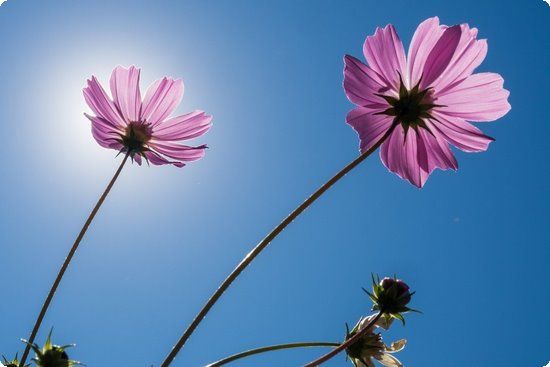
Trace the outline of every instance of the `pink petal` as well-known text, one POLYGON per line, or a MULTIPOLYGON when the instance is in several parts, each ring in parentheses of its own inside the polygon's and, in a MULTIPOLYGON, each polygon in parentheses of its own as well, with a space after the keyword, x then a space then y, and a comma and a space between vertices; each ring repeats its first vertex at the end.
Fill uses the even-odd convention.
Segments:
POLYGON ((424 144, 428 157, 428 173, 431 173, 435 168, 439 168, 443 170, 449 169, 458 170, 458 164, 454 155, 451 151, 447 141, 434 129, 431 131, 421 128, 418 133, 424 144))
POLYGON ((347 55, 344 58, 344 78, 343 85, 346 95, 351 102, 359 106, 375 108, 381 110, 387 108, 387 102, 382 98, 376 95, 377 94, 387 91, 388 87, 384 85, 384 81, 380 78, 378 74, 355 57, 347 55))
POLYGON ((112 125, 122 127, 127 125, 114 104, 108 96, 94 75, 87 83, 88 85, 83 90, 85 99, 88 105, 96 115, 102 118, 112 125))
POLYGON ((114 102, 127 122, 135 121, 139 121, 141 105, 141 97, 139 85, 140 77, 140 70, 134 66, 130 66, 129 68, 124 68, 118 65, 113 71, 110 80, 110 87, 114 102))
POLYGON ((149 146, 156 151, 171 158, 183 161, 193 161, 197 160, 201 158, 205 155, 206 146, 192 147, 164 141, 152 140, 149 142, 149 146))
POLYGON ((447 91, 437 97, 436 103, 445 106, 438 109, 438 111, 449 116, 459 117, 471 121, 493 121, 505 115, 512 108, 507 100, 509 93, 503 86, 504 81, 500 75, 493 73, 478 73, 470 76, 447 91))
POLYGON ((391 24, 382 29, 377 28, 375 34, 366 38, 363 48, 364 55, 370 68, 380 75, 384 80, 384 84, 391 86, 396 90, 399 90, 400 79, 400 75, 406 79, 406 60, 403 45, 396 32, 391 24))
POLYGON ((140 166, 142 165, 142 158, 139 154, 135 154, 132 159, 140 166))
POLYGON ((422 137, 418 135, 414 129, 409 128, 406 135, 402 125, 398 125, 393 132, 387 141, 383 142, 380 152, 381 158, 385 166, 400 177, 407 180, 414 185, 420 188, 424 185, 430 173, 428 161, 428 154, 422 137))
POLYGON ((360 140, 360 149, 362 153, 366 152, 368 150, 380 140, 392 125, 393 118, 389 116, 385 115, 376 114, 376 111, 368 108, 358 107, 349 112, 345 121, 358 133, 360 140))
POLYGON ((123 148, 123 146, 120 142, 120 136, 115 128, 107 121, 99 117, 91 116, 86 114, 86 117, 91 120, 92 134, 94 138, 101 147, 115 149, 119 150, 123 148))
POLYGON ((157 153, 152 151, 145 151, 144 154, 149 162, 154 165, 165 165, 170 164, 180 168, 185 166, 186 165, 182 162, 176 161, 170 161, 165 158, 161 156, 157 153))
POLYGON ((494 139, 486 135, 480 130, 461 118, 443 115, 444 114, 434 113, 434 119, 427 122, 428 125, 432 131, 438 131, 446 141, 460 149, 467 152, 479 152, 487 150, 489 145, 494 139))
POLYGON ((154 139, 161 140, 185 140, 200 136, 209 130, 212 124, 211 125, 212 116, 206 115, 203 111, 197 110, 190 113, 172 118, 168 120, 161 122, 154 126, 152 134, 154 139))
POLYGON ((440 77, 448 66, 456 51, 460 40, 462 31, 460 25, 455 25, 444 30, 441 36, 435 44, 426 59, 424 66, 420 85, 420 89, 424 89, 431 86, 438 77, 440 77))
POLYGON ((426 20, 418 26, 413 36, 408 53, 408 68, 410 81, 410 85, 413 86, 417 84, 422 75, 426 61, 428 56, 443 33, 448 26, 440 25, 438 16, 426 20))
POLYGON ((149 87, 144 98, 141 115, 142 120, 152 124, 153 126, 162 121, 170 115, 180 103, 183 96, 184 86, 181 79, 176 80, 166 77, 156 81, 149 87))
POLYGON ((447 68, 442 74, 439 79, 435 81, 433 85, 436 93, 442 93, 447 88, 452 87, 453 83, 458 82, 472 74, 475 69, 482 63, 487 53, 487 44, 486 40, 477 40, 477 28, 470 29, 467 24, 461 24, 461 37, 456 50, 447 68))

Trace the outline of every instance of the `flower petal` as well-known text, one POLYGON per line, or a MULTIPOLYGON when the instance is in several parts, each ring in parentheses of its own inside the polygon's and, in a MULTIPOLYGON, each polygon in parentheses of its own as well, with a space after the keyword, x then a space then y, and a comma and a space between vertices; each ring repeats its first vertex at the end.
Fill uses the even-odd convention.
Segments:
POLYGON ((141 105, 141 97, 139 85, 140 77, 140 70, 134 66, 127 68, 118 65, 112 72, 110 80, 110 87, 114 102, 127 122, 135 121, 139 121, 141 105))
POLYGON ((387 140, 383 143, 380 152, 381 159, 386 167, 400 177, 407 180, 421 189, 429 176, 428 157, 425 145, 421 137, 417 135, 415 129, 409 128, 406 135, 402 125, 398 125, 387 140))
POLYGON ((144 154, 148 161, 149 162, 154 165, 165 165, 170 164, 180 168, 185 166, 186 165, 182 162, 176 161, 170 161, 153 151, 146 151, 142 154, 144 154))
POLYGON ((391 346, 385 346, 385 351, 389 353, 395 353, 400 351, 403 350, 407 342, 407 340, 405 339, 401 339, 392 343, 391 346))
POLYGON ((378 142, 390 128, 392 124, 393 118, 390 116, 380 114, 376 114, 376 111, 369 108, 362 107, 358 107, 347 113, 346 122, 358 133, 360 141, 360 147, 361 153, 365 152, 378 142))
POLYGON ((427 124, 432 130, 438 131, 447 142, 466 152, 479 152, 487 150, 489 145, 494 139, 486 135, 480 130, 471 124, 461 118, 443 115, 443 114, 434 113, 434 120, 430 120, 427 124))
POLYGON ((470 76, 454 86, 450 89, 437 97, 436 103, 444 106, 437 110, 449 116, 459 117, 471 121, 493 121, 505 115, 512 108, 508 102, 509 91, 503 88, 503 79, 499 74, 493 73, 478 73, 470 76))
POLYGON ((151 140, 148 145, 153 149, 158 152, 171 158, 183 161, 195 161, 201 158, 205 155, 205 151, 207 147, 204 145, 196 147, 192 147, 164 141, 151 140))
POLYGON ((476 40, 478 30, 475 28, 470 29, 467 24, 461 24, 461 36, 456 50, 447 68, 433 84, 436 94, 444 92, 447 88, 452 87, 453 83, 458 82, 471 75, 475 69, 482 63, 487 53, 487 40, 476 40))
POLYGON ((123 118, 120 114, 115 105, 108 96, 94 75, 92 78, 87 81, 87 87, 85 87, 83 91, 85 99, 88 105, 97 116, 102 118, 113 126, 124 127, 126 124, 123 118))
POLYGON ((185 140, 197 137, 202 135, 210 129, 211 125, 212 116, 206 115, 203 111, 197 110, 190 113, 172 118, 168 120, 161 122, 153 127, 152 134, 154 139, 161 140, 167 140, 171 141, 178 140, 185 140))
POLYGON ((410 83, 411 86, 416 85, 422 76, 427 57, 447 27, 439 24, 439 17, 434 17, 426 20, 418 26, 413 36, 408 53, 408 67, 410 83))
POLYGON ((384 110, 388 104, 384 99, 376 95, 387 91, 388 87, 384 85, 384 81, 379 76, 376 72, 356 58, 347 54, 344 58, 344 76, 343 87, 348 98, 351 102, 359 106, 369 107, 379 110, 384 110))
POLYGON ((428 131, 425 129, 419 129, 418 132, 424 144, 428 158, 428 173, 431 173, 435 168, 439 168, 443 170, 451 169, 456 170, 458 169, 458 164, 454 155, 450 149, 448 143, 440 133, 435 129, 428 131))
POLYGON ((386 85, 391 86, 397 91, 399 90, 400 80, 400 76, 406 78, 406 60, 403 45, 397 34, 393 25, 389 24, 384 29, 377 28, 375 34, 366 38, 363 48, 364 55, 370 68, 380 75, 383 79, 386 85))
POLYGON ((379 355, 374 356, 379 362, 385 366, 390 367, 403 367, 403 364, 396 358, 393 355, 384 353, 379 355))
POLYGON ((100 117, 92 116, 85 114, 87 118, 91 121, 92 135, 99 145, 105 148, 115 149, 119 150, 123 148, 123 146, 120 142, 120 136, 117 129, 113 128, 109 122, 105 120, 100 117))
POLYGON ((460 40, 462 31, 460 25, 455 25, 444 30, 441 36, 435 44, 426 59, 422 73, 420 84, 420 90, 425 89, 431 86, 438 77, 440 77, 448 66, 456 51, 460 40))
POLYGON ((183 96, 184 88, 183 81, 180 79, 176 80, 166 77, 156 81, 149 87, 144 98, 141 114, 141 120, 145 121, 153 125, 153 126, 162 121, 170 115, 180 103, 183 96))

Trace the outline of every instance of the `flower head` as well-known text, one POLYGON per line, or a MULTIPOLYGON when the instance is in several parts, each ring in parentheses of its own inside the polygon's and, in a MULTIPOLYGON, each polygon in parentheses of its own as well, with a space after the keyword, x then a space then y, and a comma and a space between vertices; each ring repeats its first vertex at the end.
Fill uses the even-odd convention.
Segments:
MULTIPOLYGON (((73 344, 61 346, 57 345, 51 343, 51 337, 52 331, 50 331, 45 344, 41 349, 37 344, 31 344, 31 347, 36 354, 36 357, 32 359, 38 367, 69 367, 82 364, 78 361, 70 360, 68 354, 66 353, 66 349, 75 345, 73 344)), ((22 341, 26 342, 25 340, 22 341)))
POLYGON ((211 126, 212 117, 199 110, 175 117, 169 117, 179 104, 183 96, 184 87, 182 80, 165 77, 156 81, 149 87, 142 101, 139 83, 141 70, 133 66, 126 68, 119 66, 113 70, 110 81, 111 100, 95 76, 91 77, 83 91, 86 102, 96 116, 85 114, 92 123, 92 135, 101 146, 128 154, 140 165, 143 159, 155 165, 173 164, 178 167, 183 167, 185 162, 198 160, 204 156, 206 145, 193 147, 177 143, 203 135, 211 126))
POLYGON ((467 121, 493 121, 505 115, 511 108, 507 100, 509 92, 503 88, 503 78, 495 73, 473 73, 487 55, 487 41, 477 39, 477 29, 464 24, 452 26, 440 25, 438 17, 426 20, 418 26, 406 56, 401 42, 393 26, 389 25, 382 29, 378 28, 373 36, 368 36, 362 49, 368 65, 349 55, 344 56, 344 88, 348 99, 357 106, 347 115, 347 123, 355 129, 361 141, 360 148, 362 152, 367 151, 385 137, 380 150, 381 159, 388 169, 418 187, 422 187, 434 168, 458 170, 458 164, 448 144, 467 152, 485 151, 493 140, 467 121))
MULTIPOLYGON (((355 367, 374 367, 373 358, 377 360, 386 367, 403 367, 403 364, 391 354, 398 352, 404 348, 406 343, 405 339, 399 340, 387 346, 383 341, 380 333, 375 333, 373 329, 380 327, 387 330, 392 322, 382 318, 373 325, 370 330, 355 343, 348 347, 346 351, 348 356, 355 367)), ((361 318, 352 330, 347 332, 346 340, 352 337, 375 317, 375 314, 367 317, 361 318)))
POLYGON ((382 320, 386 320, 388 322, 393 318, 401 320, 404 324, 404 319, 402 314, 411 311, 417 311, 412 309, 407 306, 415 292, 410 292, 409 286, 401 280, 394 277, 395 278, 386 277, 381 280, 373 275, 372 278, 372 285, 373 291, 371 293, 364 289, 374 303, 373 310, 378 310, 383 313, 382 320))

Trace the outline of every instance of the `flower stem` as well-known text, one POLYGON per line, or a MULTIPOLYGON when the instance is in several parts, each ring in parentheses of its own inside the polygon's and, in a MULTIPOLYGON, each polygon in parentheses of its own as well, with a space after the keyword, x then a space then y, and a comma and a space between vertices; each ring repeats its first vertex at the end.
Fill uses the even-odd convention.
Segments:
POLYGON ((375 324, 380 318, 384 313, 381 311, 376 314, 376 316, 369 321, 365 326, 354 335, 336 348, 319 358, 303 366, 305 367, 315 367, 329 360, 355 343, 369 331, 375 324))
POLYGON ((292 212, 278 225, 260 242, 251 250, 223 282, 206 303, 188 327, 162 363, 160 367, 167 367, 171 364, 178 353, 212 307, 234 281, 242 272, 270 243, 275 238, 295 219, 337 182, 374 152, 392 133, 396 124, 392 125, 380 140, 376 142, 373 146, 351 162, 324 184, 292 212))
POLYGON ((297 343, 292 343, 275 345, 258 348, 242 352, 225 358, 213 363, 207 365, 206 367, 218 367, 229 363, 237 360, 243 358, 267 352, 279 350, 296 348, 317 347, 336 347, 340 346, 340 343, 330 342, 299 342, 297 343))
POLYGON ((66 258, 63 263, 51 288, 43 304, 28 341, 27 345, 20 361, 20 365, 24 366, 32 345, 46 313, 58 287, 74 255, 78 248, 81 241, 94 218, 110 191, 121 172, 130 154, 126 154, 120 165, 108 185, 91 212, 74 242, 66 258))

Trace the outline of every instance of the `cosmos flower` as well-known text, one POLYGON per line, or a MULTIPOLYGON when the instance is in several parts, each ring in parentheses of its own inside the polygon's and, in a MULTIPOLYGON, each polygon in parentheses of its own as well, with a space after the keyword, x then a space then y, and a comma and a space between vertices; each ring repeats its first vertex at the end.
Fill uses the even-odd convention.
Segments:
POLYGON ((438 17, 425 20, 419 25, 412 39, 407 57, 404 48, 392 24, 377 30, 374 35, 366 38, 363 50, 368 66, 353 56, 345 55, 344 81, 343 85, 348 99, 357 106, 347 115, 347 123, 353 127, 359 135, 361 152, 365 152, 388 134, 380 149, 381 160, 388 169, 418 187, 422 187, 430 174, 435 168, 456 170, 459 166, 448 144, 467 152, 485 151, 492 139, 468 122, 493 121, 505 115, 511 108, 507 100, 509 92, 503 88, 503 80, 500 75, 488 72, 472 74, 481 63, 487 54, 487 41, 476 39, 478 31, 465 24, 450 26, 440 25, 438 17))
MULTIPOLYGON (((372 326, 370 330, 355 343, 350 346, 346 351, 348 356, 355 367, 374 367, 373 359, 375 359, 385 366, 390 367, 403 367, 403 364, 395 357, 391 354, 401 351, 405 347, 406 341, 405 339, 398 340, 389 346, 384 343, 380 333, 374 333, 375 328, 380 327, 387 330, 391 324, 391 320, 381 318, 372 326)), ((352 337, 375 317, 375 314, 367 317, 361 318, 354 328, 350 331, 348 331, 346 340, 352 337)))
POLYGON ((198 110, 179 116, 169 117, 179 104, 183 96, 184 88, 182 80, 165 77, 154 82, 147 90, 142 101, 139 83, 141 70, 133 66, 126 68, 119 66, 113 70, 110 81, 111 99, 104 90, 95 76, 91 77, 83 91, 86 102, 96 116, 86 115, 92 123, 92 133, 95 139, 102 147, 114 149, 127 154, 140 165, 143 158, 154 165, 172 164, 178 167, 183 167, 185 162, 198 160, 204 156, 206 145, 194 147, 181 144, 177 142, 203 135, 211 126, 212 117, 198 110))

